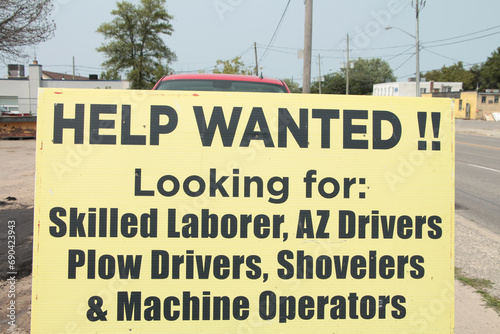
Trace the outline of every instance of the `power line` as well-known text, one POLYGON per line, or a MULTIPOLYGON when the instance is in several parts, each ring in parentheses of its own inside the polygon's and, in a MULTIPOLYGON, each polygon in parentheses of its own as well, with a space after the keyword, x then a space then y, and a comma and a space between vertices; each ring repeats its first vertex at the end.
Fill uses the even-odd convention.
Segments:
POLYGON ((263 54, 259 60, 259 63, 261 63, 263 58, 264 58, 267 53, 269 47, 272 43, 278 31, 283 19, 291 1, 292 0, 289 0, 284 10, 277 26, 272 36, 271 40, 270 40, 266 49, 263 54))
POLYGON ((434 43, 456 39, 473 35, 483 32, 491 30, 498 28, 500 28, 500 25, 498 25, 493 27, 485 29, 470 33, 454 37, 438 40, 437 40, 426 42, 427 43, 425 44, 434 43))
MULTIPOLYGON (((295 55, 298 53, 296 52, 290 52, 278 50, 269 49, 269 51, 270 51, 283 54, 295 55)), ((259 61, 260 63, 260 60, 259 61)))
MULTIPOLYGON (((500 28, 500 25, 498 25, 493 27, 466 34, 433 41, 423 42, 420 43, 426 45, 434 43, 456 39, 473 35, 498 28, 500 28)), ((354 51, 373 51, 386 49, 390 49, 406 47, 412 46, 414 45, 399 45, 397 46, 382 47, 376 48, 354 49, 354 51)), ((500 34, 500 32, 493 33, 473 38, 455 42, 447 44, 433 45, 427 47, 435 47, 447 45, 452 44, 460 43, 481 38, 488 37, 493 35, 500 34)))
MULTIPOLYGON (((368 51, 379 50, 390 49, 403 48, 403 47, 407 48, 411 46, 414 47, 414 45, 412 44, 407 44, 405 45, 394 46, 384 47, 375 48, 355 49, 352 50, 356 51, 368 51)), ((343 52, 346 50, 338 49, 317 49, 315 48, 311 50, 313 51, 320 52, 343 52)), ((269 48, 272 49, 284 49, 297 50, 301 48, 286 47, 280 46, 273 46, 269 48)), ((256 45, 260 46, 264 46, 265 45, 259 44, 256 45)))
POLYGON ((290 47, 274 46, 270 47, 268 44, 267 46, 262 44, 257 43, 257 46, 260 47, 266 47, 278 49, 284 49, 295 50, 300 49, 295 47, 290 47))
MULTIPOLYGON (((465 65, 463 66, 466 67, 471 67, 475 65, 480 65, 484 63, 482 62, 476 62, 478 63, 473 63, 465 65)), ((401 78, 409 77, 414 75, 414 73, 410 73, 412 74, 408 74, 403 76, 398 76, 401 78)), ((424 71, 424 73, 436 70, 440 70, 438 69, 431 69, 427 70, 422 70, 423 73, 424 71)))
POLYGON ((428 52, 442 57, 456 62, 460 62, 460 60, 455 59, 438 53, 432 51, 427 49, 428 48, 421 48, 424 50, 428 52))
MULTIPOLYGON (((276 47, 272 46, 267 50, 269 51, 283 54, 296 55, 297 53, 298 48, 282 47, 276 47), (284 50, 294 50, 294 52, 290 51, 281 51, 284 50)), ((409 50, 414 48, 414 46, 413 45, 408 48, 402 52, 397 54, 371 56, 359 57, 357 58, 367 59, 376 58, 380 58, 393 57, 388 60, 402 55, 406 55, 409 50)), ((326 56, 322 55, 321 57, 323 58, 334 59, 345 59, 345 57, 343 56, 326 56)), ((327 49, 313 49, 314 52, 324 51, 328 51, 329 50, 327 49)), ((257 44, 258 47, 262 46, 261 44, 257 44)), ((335 51, 341 52, 341 50, 333 50, 335 51)))
MULTIPOLYGON (((386 60, 389 61, 393 59, 402 55, 406 55, 409 50, 413 49, 413 46, 411 46, 411 47, 407 49, 399 54, 392 56, 390 56, 392 57, 386 60)), ((412 56, 415 54, 413 51, 412 56)), ((381 57, 383 57, 382 55, 381 57)))
MULTIPOLYGON (((175 71, 178 73, 199 73, 197 72, 213 69, 218 65, 216 63, 208 62, 206 62, 214 65, 211 65, 211 66, 193 70, 183 71, 175 71)), ((251 44, 248 48, 238 54, 234 57, 233 57, 229 59, 234 59, 238 57, 242 57, 247 53, 253 48, 253 44, 251 44)))
POLYGON ((354 49, 352 50, 357 52, 362 51, 372 51, 388 49, 392 49, 403 48, 403 47, 407 48, 411 46, 412 48, 415 47, 413 44, 405 44, 407 45, 392 46, 386 47, 372 48, 358 49, 354 49))
MULTIPOLYGON (((275 46, 269 46, 270 49, 282 49, 291 50, 295 50, 302 49, 299 47, 293 47, 275 46)), ((339 49, 312 49, 312 51, 327 52, 343 52, 343 50, 339 49)), ((257 46, 262 47, 268 47, 262 44, 257 44, 257 46)))
POLYGON ((485 35, 472 38, 460 41, 453 42, 436 45, 428 46, 428 48, 432 48, 437 47, 449 45, 463 43, 469 41, 487 37, 495 35, 500 34, 500 32, 497 32, 493 33, 485 35))
POLYGON ((402 64, 392 71, 394 72, 396 71, 409 61, 415 54, 414 52, 409 58, 405 60, 402 64))
POLYGON ((252 50, 254 46, 253 43, 247 48, 247 49, 236 56, 235 58, 240 57, 242 57, 251 50, 252 50))
MULTIPOLYGON (((500 25, 493 27, 462 35, 451 37, 444 39, 436 40, 425 42, 420 42, 426 45, 456 39, 473 35, 498 28, 500 28, 500 25)), ((401 45, 382 47, 374 48, 354 49, 352 50, 356 52, 365 51, 373 51, 389 49, 396 49, 405 47, 406 48, 410 47, 414 47, 414 45, 407 44, 405 45, 401 45)), ((495 32, 493 33, 477 37, 470 39, 468 39, 451 43, 451 44, 460 43, 476 39, 477 38, 481 38, 488 37, 493 35, 500 34, 500 32, 495 32)), ((337 49, 313 49, 313 51, 322 52, 343 52, 343 50, 337 49)), ((300 48, 285 47, 281 46, 274 46, 270 47, 268 44, 268 48, 273 49, 285 49, 296 50, 300 48)), ((439 45, 433 45, 427 47, 434 47, 446 45, 450 44, 441 44, 439 45)), ((259 46, 263 46, 265 45, 257 44, 259 46)))

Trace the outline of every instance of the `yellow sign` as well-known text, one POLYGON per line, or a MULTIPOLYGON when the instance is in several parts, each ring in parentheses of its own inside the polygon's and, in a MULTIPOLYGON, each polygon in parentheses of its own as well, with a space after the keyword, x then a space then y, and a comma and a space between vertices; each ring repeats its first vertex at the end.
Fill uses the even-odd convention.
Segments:
POLYGON ((313 331, 320 333, 452 332, 454 321, 453 297, 454 221, 454 122, 449 99, 393 98, 289 94, 43 89, 39 92, 32 316, 32 332, 77 333, 156 333, 175 332, 264 333, 313 331))

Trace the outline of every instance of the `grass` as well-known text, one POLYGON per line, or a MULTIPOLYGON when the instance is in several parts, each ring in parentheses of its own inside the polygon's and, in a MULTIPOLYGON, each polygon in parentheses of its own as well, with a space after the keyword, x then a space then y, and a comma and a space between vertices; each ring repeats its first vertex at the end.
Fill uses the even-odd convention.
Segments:
POLYGON ((486 305, 494 310, 500 315, 500 298, 490 295, 486 290, 494 285, 491 281, 484 279, 472 278, 465 276, 461 269, 456 267, 455 270, 455 278, 464 284, 473 287, 483 298, 486 303, 486 305))

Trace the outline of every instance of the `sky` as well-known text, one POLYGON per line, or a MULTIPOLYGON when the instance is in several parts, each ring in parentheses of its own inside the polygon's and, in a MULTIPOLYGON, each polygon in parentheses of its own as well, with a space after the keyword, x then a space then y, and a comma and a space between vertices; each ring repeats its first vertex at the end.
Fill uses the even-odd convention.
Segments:
MULTIPOLYGON (((173 35, 164 37, 165 44, 177 54, 177 61, 170 65, 176 73, 212 71, 218 59, 228 60, 240 55, 247 68, 255 66, 254 42, 257 44, 257 57, 260 70, 264 76, 283 79, 287 78, 302 84, 303 60, 298 56, 304 44, 304 0, 167 0, 167 12, 172 15, 173 35)), ((312 79, 316 80, 321 75, 340 71, 347 61, 347 35, 349 35, 349 60, 363 58, 381 58, 389 63, 398 81, 407 81, 416 74, 415 42, 416 28, 416 14, 411 0, 313 0, 312 79)), ((500 45, 500 0, 471 1, 467 0, 427 0, 420 14, 419 35, 422 48, 420 52, 420 71, 425 72, 462 61, 466 68, 484 62, 500 45)), ((101 74, 104 56, 95 49, 106 41, 96 30, 101 24, 112 20, 111 11, 116 8, 116 2, 107 0, 54 0, 54 9, 52 17, 56 24, 55 36, 50 40, 28 49, 29 59, 7 62, 28 65, 35 57, 44 70, 72 74, 74 57, 76 75, 101 74)), ((6 64, 0 64, 0 73, 7 74, 6 64)), ((140 0, 128 0, 138 4, 140 0)))

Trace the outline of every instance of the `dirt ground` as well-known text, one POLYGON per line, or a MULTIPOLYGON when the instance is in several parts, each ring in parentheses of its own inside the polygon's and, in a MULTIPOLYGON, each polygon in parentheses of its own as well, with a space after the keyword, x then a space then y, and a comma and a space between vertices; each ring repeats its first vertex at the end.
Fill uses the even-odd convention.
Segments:
POLYGON ((7 220, 14 219, 20 224, 20 216, 22 211, 24 225, 32 224, 24 227, 26 231, 21 231, 16 226, 16 233, 23 234, 16 239, 16 266, 15 285, 11 285, 11 281, 5 279, 12 275, 5 277, 8 271, 5 255, 0 261, 1 267, 0 280, 0 333, 30 333, 31 305, 31 274, 24 276, 31 271, 32 235, 34 192, 35 158, 35 140, 4 141, 0 140, 0 238, 2 246, 2 255, 7 253, 6 231, 7 220), (9 302, 10 302, 9 294, 15 293, 15 326, 9 325, 10 317, 9 302))
MULTIPOLYGON (((1 231, 0 239, 5 241, 6 220, 13 218, 19 221, 19 217, 10 217, 11 210, 20 210, 26 213, 32 212, 34 195, 35 155, 35 140, 4 141, 0 140, 0 225, 1 231)), ((2 263, 0 287, 0 333, 30 333, 31 275, 23 276, 22 269, 30 271, 31 259, 29 252, 25 252, 22 259, 17 264, 23 268, 17 268, 19 272, 15 281, 15 326, 9 325, 9 292, 12 292, 12 285, 5 274, 8 272, 5 261, 2 263)), ((473 289, 455 281, 455 333, 469 334, 476 333, 487 334, 500 333, 500 316, 492 310, 485 307, 481 298, 473 289)), ((485 254, 495 258, 484 266, 491 265, 492 275, 496 275, 496 279, 493 294, 500 290, 500 276, 496 274, 495 270, 499 270, 498 264, 500 259, 500 239, 496 236, 492 237, 485 234, 480 238, 477 233, 470 233, 481 228, 457 215, 456 234, 456 265, 467 271, 474 272, 474 268, 467 268, 470 257, 478 258, 485 254)), ((17 247, 30 248, 32 244, 32 239, 29 235, 29 227, 24 238, 18 241, 17 247)), ((7 246, 2 246, 3 251, 7 246)))

